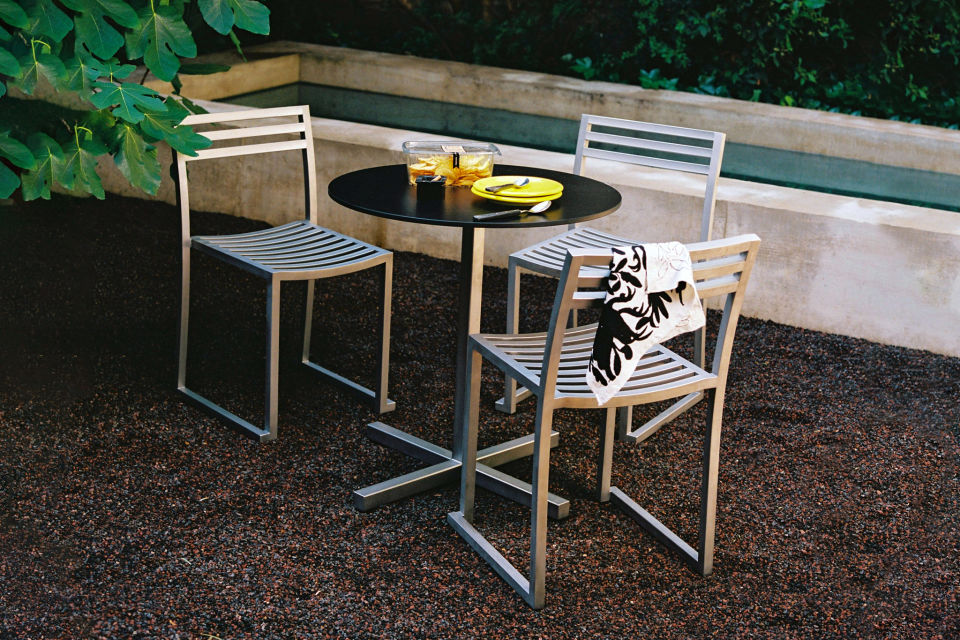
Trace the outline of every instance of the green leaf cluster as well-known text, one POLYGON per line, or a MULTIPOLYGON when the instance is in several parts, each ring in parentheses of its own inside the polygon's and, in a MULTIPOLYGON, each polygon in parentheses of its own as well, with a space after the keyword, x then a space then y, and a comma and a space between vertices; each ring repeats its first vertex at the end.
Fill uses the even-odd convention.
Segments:
POLYGON ((0 0, 0 118, 12 103, 7 91, 9 85, 30 96, 42 82, 50 85, 56 92, 78 96, 88 107, 87 112, 64 117, 13 131, 0 125, 0 198, 11 197, 19 188, 24 199, 49 198, 52 184, 104 198, 104 191, 95 166, 108 155, 132 184, 153 195, 161 183, 156 144, 162 141, 178 151, 192 156, 211 142, 180 123, 190 111, 200 109, 179 94, 181 73, 214 73, 226 67, 189 63, 198 54, 190 23, 191 12, 213 30, 239 44, 236 29, 256 34, 269 34, 269 9, 257 0, 29 0, 0 0), (140 63, 157 77, 173 84, 176 94, 165 97, 129 78, 140 63))
POLYGON ((680 90, 741 99, 913 121, 953 128, 960 126, 960 5, 957 0, 740 0, 735 3, 718 0, 606 0, 597 3, 580 0, 489 0, 408 0, 390 3, 335 3, 305 17, 300 3, 278 4, 272 17, 276 37, 578 76, 585 79, 619 82, 655 89, 680 90))

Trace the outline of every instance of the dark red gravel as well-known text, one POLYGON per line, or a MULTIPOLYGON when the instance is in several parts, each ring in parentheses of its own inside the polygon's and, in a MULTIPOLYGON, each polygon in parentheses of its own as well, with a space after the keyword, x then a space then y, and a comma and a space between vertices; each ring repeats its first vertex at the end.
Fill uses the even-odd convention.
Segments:
MULTIPOLYGON (((326 386, 297 363, 303 289, 292 284, 285 292, 280 437, 259 446, 182 402, 174 389, 179 276, 178 217, 173 207, 112 196, 105 202, 57 197, 53 202, 0 206, 0 631, 0 638, 692 638, 958 638, 960 630, 960 360, 743 318, 734 355, 725 416, 715 574, 705 579, 694 575, 615 508, 591 500, 599 412, 560 413, 561 446, 553 456, 552 488, 573 500, 570 519, 550 526, 547 608, 532 612, 444 522, 458 499, 452 487, 362 514, 352 508, 350 490, 417 468, 415 462, 366 440, 362 428, 375 414, 326 386)), ((450 433, 455 263, 402 253, 396 256, 391 393, 400 407, 385 420, 448 447, 450 433)), ((196 261, 192 383, 257 420, 262 410, 263 290, 257 280, 200 258, 196 261)), ((640 447, 617 443, 613 481, 687 536, 694 537, 701 407, 640 447)), ((359 371, 372 355, 372 340, 354 337, 372 324, 356 318, 376 299, 372 279, 364 275, 320 284, 324 312, 316 325, 332 335, 316 344, 319 358, 349 371, 359 371)), ((526 561, 526 511, 482 493, 477 522, 512 559, 526 561)), ((497 390, 493 369, 485 369, 483 441, 526 433, 533 416, 529 402, 515 418, 491 410, 497 390)), ((494 330, 502 323, 505 273, 486 271, 484 328, 494 330)), ((543 321, 552 298, 552 281, 529 281, 530 327, 543 321)), ((195 233, 256 229, 259 223, 218 215, 198 215, 195 233)), ((529 473, 525 460, 507 468, 518 475, 529 473)))

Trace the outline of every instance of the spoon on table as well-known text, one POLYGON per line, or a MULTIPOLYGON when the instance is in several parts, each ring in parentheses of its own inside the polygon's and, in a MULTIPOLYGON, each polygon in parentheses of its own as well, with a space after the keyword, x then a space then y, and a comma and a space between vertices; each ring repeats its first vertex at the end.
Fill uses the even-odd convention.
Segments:
POLYGON ((551 206, 552 201, 546 200, 536 204, 528 210, 522 209, 515 209, 483 214, 474 215, 474 221, 483 221, 500 220, 515 217, 521 217, 530 213, 537 214, 544 212, 551 206))
POLYGON ((520 187, 526 185, 530 180, 526 177, 521 177, 512 182, 490 186, 485 188, 485 191, 492 193, 496 193, 504 189, 511 187, 520 187))

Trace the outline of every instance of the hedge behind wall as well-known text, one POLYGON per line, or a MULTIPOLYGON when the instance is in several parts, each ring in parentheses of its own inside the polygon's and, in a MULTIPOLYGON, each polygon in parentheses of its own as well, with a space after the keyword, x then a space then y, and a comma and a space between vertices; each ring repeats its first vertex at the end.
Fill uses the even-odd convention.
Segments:
POLYGON ((742 0, 735 2, 712 0, 363 0, 353 1, 272 1, 272 39, 288 39, 569 75, 657 88, 697 92, 749 100, 905 120, 956 128, 960 122, 960 2, 956 0, 742 0))

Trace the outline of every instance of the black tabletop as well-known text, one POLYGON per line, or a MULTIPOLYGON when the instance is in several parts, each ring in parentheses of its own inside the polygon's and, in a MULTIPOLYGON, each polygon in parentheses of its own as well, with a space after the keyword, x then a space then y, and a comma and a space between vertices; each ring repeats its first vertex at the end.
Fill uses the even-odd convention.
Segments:
POLYGON ((601 182, 573 174, 532 167, 505 165, 495 165, 494 175, 521 175, 553 179, 563 185, 563 195, 552 203, 550 209, 539 215, 533 214, 511 219, 479 222, 472 218, 476 214, 523 207, 519 205, 491 200, 474 195, 468 187, 445 187, 442 201, 418 201, 416 187, 409 184, 405 165, 399 164, 363 169, 339 176, 329 183, 328 192, 332 200, 346 207, 379 217, 430 224, 465 227, 518 228, 576 223, 601 217, 614 211, 621 205, 621 195, 617 190, 601 182))

